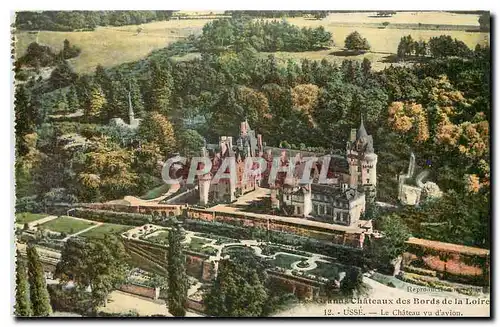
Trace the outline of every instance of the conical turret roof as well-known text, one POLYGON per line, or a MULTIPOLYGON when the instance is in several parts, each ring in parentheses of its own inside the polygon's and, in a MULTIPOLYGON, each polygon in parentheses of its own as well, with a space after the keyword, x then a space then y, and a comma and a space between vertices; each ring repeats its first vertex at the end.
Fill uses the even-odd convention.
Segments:
POLYGON ((361 123, 356 135, 356 137, 358 140, 362 137, 367 137, 368 135, 364 126, 363 118, 361 115, 361 123))

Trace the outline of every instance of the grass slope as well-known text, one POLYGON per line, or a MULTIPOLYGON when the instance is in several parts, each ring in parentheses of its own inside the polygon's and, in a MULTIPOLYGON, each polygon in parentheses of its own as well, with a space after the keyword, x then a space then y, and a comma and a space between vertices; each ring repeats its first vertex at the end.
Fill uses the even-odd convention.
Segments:
POLYGON ((62 49, 64 40, 68 39, 70 43, 78 46, 83 50, 79 57, 69 60, 77 73, 88 73, 93 72, 98 64, 109 67, 123 63, 140 60, 154 50, 165 47, 169 44, 194 33, 199 33, 201 29, 209 20, 177 20, 156 22, 140 25, 143 30, 138 35, 137 30, 139 25, 133 25, 118 27, 98 27, 95 31, 81 32, 64 32, 46 31, 34 32, 20 31, 15 33, 16 39, 16 55, 22 56, 30 43, 35 41, 52 47, 57 51, 62 49))

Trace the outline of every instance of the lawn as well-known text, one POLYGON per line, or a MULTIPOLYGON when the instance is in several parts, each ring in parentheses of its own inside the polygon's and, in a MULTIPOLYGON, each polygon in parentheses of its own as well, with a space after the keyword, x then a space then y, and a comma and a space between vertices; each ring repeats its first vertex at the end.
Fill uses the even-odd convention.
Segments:
POLYGON ((23 224, 32 222, 43 218, 49 216, 46 214, 38 214, 26 212, 22 213, 16 213, 15 216, 15 223, 19 224, 23 224))
POLYGON ((102 225, 92 229, 80 235, 83 237, 96 238, 103 238, 105 234, 106 235, 112 234, 115 235, 119 235, 124 232, 135 227, 136 226, 132 226, 106 223, 102 225))
POLYGON ((149 200, 154 199, 168 192, 170 185, 168 184, 163 184, 151 190, 150 190, 145 194, 140 197, 141 199, 145 200, 149 200))
POLYGON ((199 34, 203 26, 210 20, 200 19, 193 20, 177 20, 156 22, 140 25, 142 31, 137 33, 138 25, 97 27, 95 31, 73 32, 41 31, 37 33, 30 33, 26 31, 20 31, 16 33, 16 55, 23 55, 30 43, 35 41, 52 47, 56 52, 62 49, 64 40, 68 39, 71 43, 81 48, 82 52, 79 57, 69 60, 77 73, 90 73, 94 71, 96 66, 100 64, 105 67, 109 67, 142 59, 154 50, 162 48, 173 42, 193 34, 199 34))
POLYGON ((146 238, 147 241, 155 243, 164 244, 168 244, 168 239, 169 231, 167 230, 163 230, 159 232, 154 232, 156 233, 152 236, 146 238))
POLYGON ((66 216, 62 216, 58 218, 48 222, 41 225, 43 228, 48 229, 52 231, 57 232, 68 234, 73 234, 85 229, 95 224, 94 223, 81 220, 74 219, 70 217, 66 216))
POLYGON ((303 257, 301 257, 294 255, 282 254, 278 254, 275 259, 271 261, 272 264, 279 267, 287 269, 291 269, 291 264, 295 262, 303 260, 303 257))

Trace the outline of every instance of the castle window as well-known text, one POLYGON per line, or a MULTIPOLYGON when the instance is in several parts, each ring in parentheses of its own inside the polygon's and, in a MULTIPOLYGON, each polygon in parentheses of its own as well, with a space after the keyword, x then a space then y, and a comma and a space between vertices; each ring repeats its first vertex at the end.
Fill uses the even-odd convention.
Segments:
POLYGON ((298 212, 296 213, 300 215, 301 213, 301 208, 300 207, 296 207, 297 211, 298 212))
POLYGON ((369 173, 370 169, 366 169, 368 170, 365 172, 369 173))
POLYGON ((327 207, 327 215, 331 216, 333 213, 333 211, 331 207, 327 207))
POLYGON ((368 180, 367 178, 366 183, 369 184, 370 182, 369 178, 368 180))

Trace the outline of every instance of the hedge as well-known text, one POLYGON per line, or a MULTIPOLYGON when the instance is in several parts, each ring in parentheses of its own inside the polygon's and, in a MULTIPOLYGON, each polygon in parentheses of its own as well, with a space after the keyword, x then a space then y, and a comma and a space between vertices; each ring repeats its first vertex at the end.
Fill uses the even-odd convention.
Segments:
POLYGON ((121 212, 117 212, 105 210, 90 209, 76 208, 73 214, 77 217, 107 223, 126 225, 140 226, 151 223, 153 219, 151 215, 133 213, 121 212))

